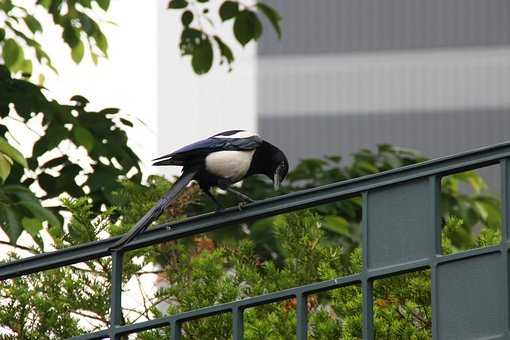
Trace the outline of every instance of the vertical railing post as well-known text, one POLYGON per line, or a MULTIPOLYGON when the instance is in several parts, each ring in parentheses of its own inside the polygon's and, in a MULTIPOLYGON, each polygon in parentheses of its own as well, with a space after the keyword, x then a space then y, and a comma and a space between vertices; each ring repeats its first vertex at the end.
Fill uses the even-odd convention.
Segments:
POLYGON ((111 301, 110 305, 111 309, 110 314, 110 339, 116 340, 120 338, 120 337, 116 335, 116 328, 122 324, 122 304, 121 300, 122 294, 122 283, 123 261, 123 251, 121 250, 119 251, 113 251, 112 254, 111 286, 111 301))
POLYGON ((172 320, 171 323, 171 340, 180 340, 181 338, 181 322, 178 320, 172 320))
POLYGON ((307 297, 304 293, 300 292, 300 293, 296 295, 297 303, 297 321, 296 330, 297 340, 307 340, 308 320, 308 315, 307 297))
POLYGON ((431 297, 432 319, 432 339, 439 339, 438 318, 438 288, 437 265, 436 257, 442 253, 442 235, 441 212, 441 204, 440 200, 441 196, 441 177, 434 175, 429 177, 429 186, 430 190, 429 194, 430 200, 430 209, 429 209, 431 225, 433 229, 433 239, 429 241, 433 243, 434 254, 432 254, 431 265, 431 297))
POLYGON ((363 319, 363 330, 362 328, 363 339, 369 339, 371 340, 375 338, 373 323, 373 281, 369 280, 365 276, 362 280, 362 295, 363 299, 362 303, 363 319))
POLYGON ((505 158, 500 161, 501 198, 501 245, 504 269, 506 271, 505 280, 505 291, 506 295, 504 298, 506 301, 505 317, 507 336, 510 336, 509 331, 510 333, 510 297, 509 293, 510 285, 510 266, 508 242, 510 237, 510 162, 510 158, 505 158))
POLYGON ((363 301, 362 306, 363 324, 362 333, 363 339, 371 340, 374 339, 373 316, 373 282, 368 279, 369 256, 368 235, 369 231, 368 222, 368 197, 369 193, 365 191, 362 194, 362 246, 363 262, 362 285, 362 293, 363 301))
POLYGON ((502 235, 502 241, 504 242, 508 240, 510 234, 509 230, 510 226, 509 224, 510 210, 510 175, 510 158, 505 158, 500 161, 501 187, 501 203, 502 227, 501 231, 502 235))
POLYGON ((233 340, 243 340, 244 336, 244 310, 237 306, 232 309, 232 315, 233 340))

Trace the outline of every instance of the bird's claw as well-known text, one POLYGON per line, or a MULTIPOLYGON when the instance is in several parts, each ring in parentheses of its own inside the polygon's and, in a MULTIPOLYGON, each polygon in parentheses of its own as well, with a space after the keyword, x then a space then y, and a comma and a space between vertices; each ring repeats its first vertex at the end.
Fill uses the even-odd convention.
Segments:
POLYGON ((248 202, 242 201, 244 202, 239 202, 237 206, 239 211, 243 210, 242 209, 248 205, 248 202))

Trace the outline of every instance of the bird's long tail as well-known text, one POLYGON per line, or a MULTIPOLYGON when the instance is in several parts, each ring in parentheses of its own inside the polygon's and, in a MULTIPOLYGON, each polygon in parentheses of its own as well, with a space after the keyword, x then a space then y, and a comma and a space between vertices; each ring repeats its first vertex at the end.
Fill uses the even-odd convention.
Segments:
POLYGON ((194 177, 200 169, 198 167, 186 169, 183 173, 172 186, 151 210, 150 210, 138 221, 136 225, 119 239, 114 245, 110 247, 110 250, 115 251, 121 250, 122 248, 140 233, 144 231, 153 221, 159 217, 172 201, 185 189, 187 185, 194 177))

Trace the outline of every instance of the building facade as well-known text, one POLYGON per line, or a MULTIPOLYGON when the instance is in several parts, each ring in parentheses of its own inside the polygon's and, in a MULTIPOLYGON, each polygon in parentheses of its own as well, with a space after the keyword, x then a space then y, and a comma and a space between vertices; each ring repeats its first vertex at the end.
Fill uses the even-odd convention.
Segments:
POLYGON ((374 148, 375 144, 387 143, 414 148, 432 158, 510 139, 510 2, 503 0, 480 1, 476 0, 269 0, 282 15, 283 38, 279 41, 268 25, 258 47, 257 72, 257 122, 260 133, 285 149, 294 163, 299 159, 333 154, 345 156, 362 148, 374 148))

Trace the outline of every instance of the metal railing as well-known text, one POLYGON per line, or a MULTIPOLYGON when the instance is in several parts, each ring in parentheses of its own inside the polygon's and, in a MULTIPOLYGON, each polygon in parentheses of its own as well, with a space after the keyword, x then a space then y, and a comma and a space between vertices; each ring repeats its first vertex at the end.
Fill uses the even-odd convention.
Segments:
POLYGON ((300 340, 307 339, 307 298, 310 294, 350 285, 361 285, 363 297, 363 339, 374 339, 373 314, 373 281, 384 277, 429 268, 431 272, 432 333, 434 339, 506 339, 510 338, 509 287, 509 210, 510 142, 500 144, 389 171, 268 199, 250 204, 241 210, 235 209, 193 217, 181 222, 159 225, 139 235, 121 251, 108 250, 121 237, 115 237, 34 256, 0 266, 0 281, 50 269, 108 256, 112 257, 112 280, 110 328, 80 336, 74 339, 117 339, 123 335, 171 326, 171 340, 181 339, 181 323, 223 313, 230 313, 232 317, 233 335, 235 340, 243 339, 243 313, 246 308, 292 298, 297 300, 297 316, 296 337, 300 340), (121 291, 123 255, 126 251, 210 231, 231 225, 345 199, 360 195, 363 203, 362 230, 363 270, 357 274, 324 281, 222 304, 207 307, 134 324, 122 325, 121 291), (440 185, 442 176, 497 164, 501 168, 502 240, 499 245, 471 250, 451 255, 441 255, 440 185))

